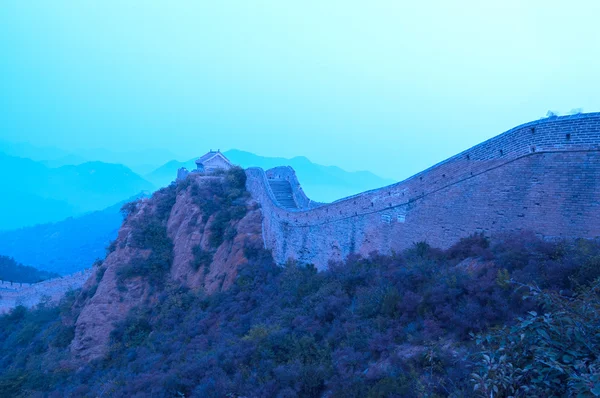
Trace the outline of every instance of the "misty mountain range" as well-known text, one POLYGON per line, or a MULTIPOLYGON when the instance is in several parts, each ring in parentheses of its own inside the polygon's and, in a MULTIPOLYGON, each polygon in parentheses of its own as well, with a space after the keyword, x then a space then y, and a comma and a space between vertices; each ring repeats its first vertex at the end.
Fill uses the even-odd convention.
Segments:
POLYGON ((0 223, 0 230, 11 229, 43 223, 58 221, 68 217, 81 215, 87 212, 103 209, 143 191, 151 191, 156 187, 124 165, 99 162, 88 162, 78 165, 68 165, 55 168, 48 167, 41 162, 0 154, 0 190, 2 209, 2 215, 0 223))
MULTIPOLYGON (((0 221, 0 231, 58 221, 71 217, 81 216, 89 212, 102 210, 141 192, 149 192, 169 184, 174 179, 178 168, 185 167, 192 171, 195 167, 194 158, 184 162, 169 160, 157 166, 152 165, 172 154, 158 150, 131 152, 111 152, 107 150, 88 150, 75 154, 51 147, 38 147, 28 144, 10 144, 0 140, 0 191, 4 213, 0 221)), ((234 163, 244 167, 261 167, 265 169, 288 164, 294 168, 307 194, 315 201, 329 202, 367 190, 391 184, 392 180, 382 178, 370 172, 348 172, 337 167, 315 164, 305 157, 295 157, 291 159, 258 156, 252 153, 238 150, 230 150, 223 153, 234 163)))
POLYGON ((13 257, 23 264, 32 265, 41 270, 51 271, 63 275, 70 274, 90 267, 96 259, 104 259, 106 246, 116 237, 123 218, 120 212, 120 208, 126 201, 103 210, 94 212, 76 218, 70 217, 60 222, 43 224, 7 231, 0 231, 0 253, 13 257))

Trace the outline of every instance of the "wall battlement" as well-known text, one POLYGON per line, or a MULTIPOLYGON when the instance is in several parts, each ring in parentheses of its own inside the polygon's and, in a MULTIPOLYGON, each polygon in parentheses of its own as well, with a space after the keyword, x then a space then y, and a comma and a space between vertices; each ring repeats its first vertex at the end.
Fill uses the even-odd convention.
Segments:
POLYGON ((462 152, 399 183, 339 200, 330 204, 305 205, 293 210, 285 209, 278 205, 266 182, 275 175, 289 179, 295 190, 302 191, 293 171, 248 169, 248 189, 263 207, 265 244, 273 251, 276 261, 281 263, 290 258, 313 263, 324 269, 330 260, 339 261, 351 253, 368 254, 373 251, 385 253, 406 248, 414 242, 424 240, 435 246, 446 247, 463 237, 475 232, 483 232, 489 235, 500 232, 531 230, 545 237, 600 237, 600 112, 543 119, 521 125, 462 152))
POLYGON ((85 282, 93 272, 91 268, 76 273, 31 284, 27 283, 19 283, 0 280, 0 314, 7 312, 11 309, 19 305, 30 307, 37 305, 41 301, 47 298, 53 303, 61 299, 67 291, 81 288, 85 282))

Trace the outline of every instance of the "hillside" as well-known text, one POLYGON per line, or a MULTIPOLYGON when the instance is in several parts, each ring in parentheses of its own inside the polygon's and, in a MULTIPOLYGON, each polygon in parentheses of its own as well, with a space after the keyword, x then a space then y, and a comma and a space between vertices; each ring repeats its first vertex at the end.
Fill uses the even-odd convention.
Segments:
POLYGON ((531 235, 517 235, 492 243, 476 235, 443 252, 421 243, 394 257, 352 258, 323 272, 293 264, 277 268, 266 252, 246 250, 247 260, 240 263, 232 283, 215 295, 154 275, 168 273, 168 268, 132 272, 122 252, 120 265, 114 257, 100 266, 79 296, 69 295, 59 307, 44 307, 29 312, 21 308, 0 319, 0 393, 4 396, 23 396, 36 392, 54 391, 56 396, 98 396, 108 389, 116 396, 257 397, 414 397, 419 396, 484 397, 497 390, 496 396, 590 396, 600 386, 595 371, 599 358, 600 297, 596 278, 600 276, 597 261, 600 245, 582 241, 575 244, 541 242, 531 235), (81 351, 85 340, 103 360, 86 362, 91 351, 81 351))
POLYGON ((278 267, 263 246, 260 209, 244 189, 245 173, 236 169, 222 177, 189 176, 186 180, 124 207, 127 216, 106 260, 97 264, 81 292, 68 295, 58 307, 44 305, 30 311, 21 306, 0 319, 0 396, 25 396, 52 392, 57 396, 98 396, 108 389, 113 396, 266 397, 388 397, 441 396, 482 397, 498 390, 497 396, 589 395, 600 387, 597 376, 600 318, 600 243, 586 240, 545 242, 528 233, 498 236, 492 241, 478 234, 461 240, 447 250, 434 249, 423 241, 390 256, 351 257, 318 273, 314 266, 292 263, 278 267))
MULTIPOLYGON (((106 253, 106 248, 111 241, 115 239, 123 218, 119 209, 126 202, 121 202, 103 210, 76 217, 71 217, 55 223, 49 223, 7 231, 0 231, 0 252, 13 257, 19 261, 27 264, 31 264, 43 270, 55 272, 62 275, 69 274, 89 268, 96 259, 103 259, 106 253)), ((134 200, 141 196, 136 196, 129 200, 134 200)))
POLYGON ((123 208, 128 214, 115 241, 110 246, 110 252, 97 271, 98 278, 91 278, 86 289, 98 281, 93 294, 85 303, 77 320, 74 339, 71 350, 75 357, 87 360, 102 356, 108 347, 111 329, 106 326, 123 320, 131 308, 153 300, 166 285, 172 284, 210 293, 215 293, 227 289, 234 283, 238 268, 246 262, 246 250, 262 247, 260 212, 245 190, 245 172, 235 168, 223 177, 202 177, 198 175, 190 175, 187 180, 156 192, 150 199, 133 202, 123 208))
MULTIPOLYGON (((266 170, 278 166, 292 166, 296 172, 299 179, 302 183, 306 193, 313 200, 323 202, 329 202, 368 190, 382 187, 394 183, 394 181, 382 178, 368 171, 348 172, 338 167, 315 164, 305 157, 297 157, 290 159, 274 157, 265 157, 234 149, 224 152, 231 162, 244 168, 253 167, 260 167, 266 170)), ((190 170, 195 169, 194 158, 186 162, 170 161, 144 177, 158 186, 165 186, 175 179, 177 169, 184 166, 190 170)))
POLYGON ((55 168, 47 167, 42 163, 23 158, 10 156, 0 153, 0 180, 2 184, 0 191, 3 208, 0 220, 0 230, 12 229, 41 223, 54 222, 65 218, 105 208, 141 192, 153 189, 153 185, 124 166, 99 162, 88 162, 78 165, 63 166, 55 168))
POLYGON ((23 265, 17 262, 11 257, 0 255, 0 280, 5 281, 19 283, 36 283, 41 281, 59 276, 58 274, 54 273, 41 271, 33 267, 23 265))

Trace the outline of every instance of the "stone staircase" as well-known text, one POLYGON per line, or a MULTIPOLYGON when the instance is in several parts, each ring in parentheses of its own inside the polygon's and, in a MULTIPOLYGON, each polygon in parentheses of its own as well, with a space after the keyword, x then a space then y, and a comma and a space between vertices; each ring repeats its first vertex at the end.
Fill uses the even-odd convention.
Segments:
POLYGON ((274 179, 268 180, 272 191, 279 205, 287 209, 298 209, 298 206, 295 201, 293 195, 291 185, 287 180, 279 180, 274 179))

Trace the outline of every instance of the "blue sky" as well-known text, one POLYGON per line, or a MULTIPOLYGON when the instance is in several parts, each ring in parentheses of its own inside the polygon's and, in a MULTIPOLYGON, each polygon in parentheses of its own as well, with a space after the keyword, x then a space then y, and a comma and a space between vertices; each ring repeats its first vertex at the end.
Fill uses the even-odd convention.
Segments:
POLYGON ((6 0, 0 6, 0 139, 55 146, 74 151, 92 148, 123 150, 162 148, 185 160, 212 148, 238 148, 269 156, 304 156, 323 164, 334 164, 350 170, 368 169, 386 177, 401 179, 518 124, 544 116, 549 109, 565 114, 575 107, 588 112, 600 110, 600 24, 596 23, 600 10, 597 0, 583 1, 341 1, 117 1, 36 1, 6 0))

